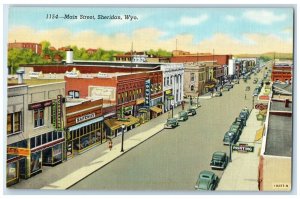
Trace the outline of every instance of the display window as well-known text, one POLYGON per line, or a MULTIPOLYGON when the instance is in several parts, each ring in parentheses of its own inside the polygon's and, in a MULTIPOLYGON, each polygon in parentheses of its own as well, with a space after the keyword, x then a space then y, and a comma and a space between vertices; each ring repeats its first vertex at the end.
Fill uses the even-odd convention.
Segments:
POLYGON ((31 153, 31 159, 30 164, 31 166, 30 165, 31 170, 31 174, 36 172, 42 169, 42 153, 41 151, 37 151, 39 152, 31 153))
POLYGON ((7 173, 7 183, 8 183, 17 179, 18 179, 18 162, 11 162, 13 163, 8 163, 7 166, 6 175, 7 173))

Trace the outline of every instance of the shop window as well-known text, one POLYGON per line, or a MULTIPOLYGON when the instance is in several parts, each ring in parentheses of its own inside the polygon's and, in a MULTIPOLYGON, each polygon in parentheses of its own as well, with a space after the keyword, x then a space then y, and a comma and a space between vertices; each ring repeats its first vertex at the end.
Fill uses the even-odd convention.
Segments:
POLYGON ((74 90, 70 90, 69 92, 68 90, 68 95, 72 98, 79 98, 80 94, 79 96, 79 91, 74 90))
POLYGON ((37 109, 35 110, 34 111, 34 127, 36 127, 43 126, 44 124, 44 109, 37 109))
POLYGON ((7 182, 9 182, 17 179, 17 173, 18 171, 17 162, 14 162, 7 164, 6 177, 7 175, 7 182))
POLYGON ((84 134, 84 127, 80 128, 80 136, 83 136, 84 134))
POLYGON ((31 173, 33 173, 40 170, 42 165, 41 155, 41 151, 34 153, 31 154, 31 164, 30 162, 31 173))
POLYGON ((18 132, 21 131, 21 112, 18 112, 14 113, 14 132, 18 132))

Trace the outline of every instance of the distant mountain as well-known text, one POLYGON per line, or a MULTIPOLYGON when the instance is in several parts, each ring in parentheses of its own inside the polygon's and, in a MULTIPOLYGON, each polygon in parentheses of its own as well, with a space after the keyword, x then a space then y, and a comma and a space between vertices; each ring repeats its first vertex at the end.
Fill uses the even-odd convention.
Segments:
POLYGON ((233 56, 237 58, 244 57, 261 57, 259 56, 267 57, 273 60, 275 55, 275 59, 289 59, 293 59, 293 53, 282 53, 274 52, 276 53, 272 52, 266 52, 268 53, 258 54, 238 54, 233 56))

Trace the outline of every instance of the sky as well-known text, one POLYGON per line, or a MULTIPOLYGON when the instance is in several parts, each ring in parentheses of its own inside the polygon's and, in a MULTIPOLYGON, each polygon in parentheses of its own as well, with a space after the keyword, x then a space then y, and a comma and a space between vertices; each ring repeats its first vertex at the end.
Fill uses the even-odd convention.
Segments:
POLYGON ((57 48, 69 45, 75 45, 86 48, 99 48, 110 50, 130 51, 133 43, 133 50, 140 51, 152 49, 156 50, 160 48, 170 51, 177 49, 194 53, 207 53, 226 54, 239 54, 248 53, 253 54, 269 52, 274 52, 293 53, 293 8, 211 8, 191 7, 187 8, 137 7, 86 7, 78 6, 36 7, 29 7, 13 6, 9 8, 8 25, 8 42, 40 42, 44 40, 50 41, 51 45, 57 48), (122 19, 98 19, 98 15, 107 16, 120 16, 122 19), (80 15, 90 16, 94 16, 95 19, 80 19, 80 15), (132 20, 126 20, 125 15, 137 16, 137 18, 132 20), (52 14, 60 18, 47 19, 47 14, 52 14), (67 15, 71 16, 75 15, 78 19, 70 19, 62 18, 67 15))

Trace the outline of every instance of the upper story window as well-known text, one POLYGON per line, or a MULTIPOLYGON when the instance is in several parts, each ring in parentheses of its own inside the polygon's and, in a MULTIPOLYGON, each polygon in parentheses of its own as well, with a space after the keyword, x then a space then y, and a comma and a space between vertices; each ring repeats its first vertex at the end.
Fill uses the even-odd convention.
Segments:
POLYGON ((36 127, 43 126, 44 124, 44 108, 40 108, 42 109, 38 109, 34 110, 34 127, 36 127))
POLYGON ((194 81, 195 81, 195 73, 191 73, 191 79, 189 80, 194 81))
POLYGON ((7 114, 7 135, 13 134, 21 131, 22 112, 17 112, 13 113, 7 114))
POLYGON ((70 90, 69 92, 68 90, 68 95, 73 98, 79 98, 80 94, 79 96, 79 91, 74 90, 70 90))
POLYGON ((167 85, 169 85, 169 77, 167 77, 167 85))

